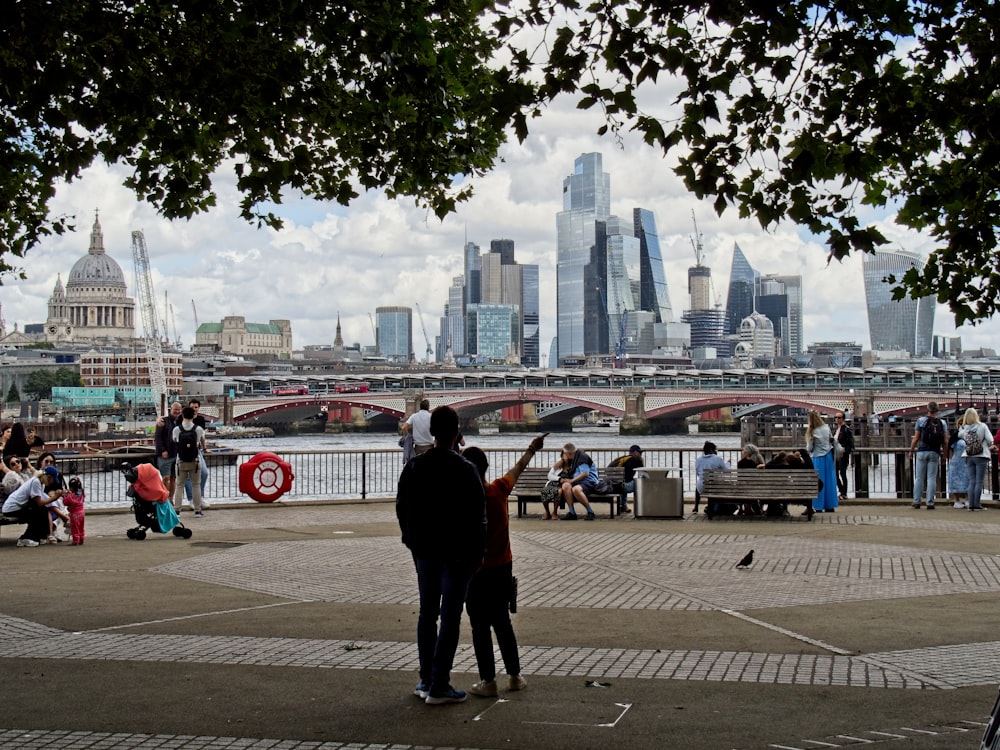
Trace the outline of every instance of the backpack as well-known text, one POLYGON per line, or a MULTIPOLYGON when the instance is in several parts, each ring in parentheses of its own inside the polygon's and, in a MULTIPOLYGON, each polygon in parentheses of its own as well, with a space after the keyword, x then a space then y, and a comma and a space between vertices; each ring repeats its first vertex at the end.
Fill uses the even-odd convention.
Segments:
POLYGON ((982 456, 984 447, 983 444, 983 437, 977 424, 966 431, 965 437, 966 445, 966 455, 970 457, 982 456))
POLYGON ((940 452, 945 438, 945 433, 942 421, 936 417, 928 417, 921 434, 921 441, 932 451, 940 452))
POLYGON ((181 426, 179 429, 179 434, 177 442, 177 460, 183 462, 192 462, 197 461, 199 456, 198 445, 197 427, 193 426, 189 430, 181 426))
POLYGON ((626 461, 630 458, 630 454, 613 459, 607 466, 607 468, 617 468, 624 467, 626 461))

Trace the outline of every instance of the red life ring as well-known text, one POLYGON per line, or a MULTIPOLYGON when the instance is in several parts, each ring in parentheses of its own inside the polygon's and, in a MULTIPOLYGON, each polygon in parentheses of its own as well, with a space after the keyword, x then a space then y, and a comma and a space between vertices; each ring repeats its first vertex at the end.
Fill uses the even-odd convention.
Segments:
POLYGON ((238 484, 239 491, 245 493, 258 502, 265 503, 273 502, 290 489, 294 478, 291 465, 272 452, 261 452, 240 466, 238 484))

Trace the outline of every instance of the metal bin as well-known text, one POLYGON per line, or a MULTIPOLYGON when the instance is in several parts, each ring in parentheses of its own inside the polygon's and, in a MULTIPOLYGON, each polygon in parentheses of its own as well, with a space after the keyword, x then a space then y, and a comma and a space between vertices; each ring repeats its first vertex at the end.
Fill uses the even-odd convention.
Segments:
POLYGON ((635 518, 683 518, 684 513, 683 502, 683 480, 679 468, 659 468, 647 469, 636 469, 635 518))

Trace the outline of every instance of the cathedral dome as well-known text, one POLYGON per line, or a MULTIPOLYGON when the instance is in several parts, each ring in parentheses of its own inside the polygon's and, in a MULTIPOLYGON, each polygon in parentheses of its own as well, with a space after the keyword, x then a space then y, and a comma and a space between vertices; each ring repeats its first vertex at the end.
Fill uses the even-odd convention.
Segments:
POLYGON ((126 283, 122 269, 116 261, 105 253, 103 242, 103 234, 98 220, 95 220, 91 235, 91 242, 88 254, 79 259, 72 268, 67 281, 67 289, 76 286, 99 286, 126 289, 126 283))

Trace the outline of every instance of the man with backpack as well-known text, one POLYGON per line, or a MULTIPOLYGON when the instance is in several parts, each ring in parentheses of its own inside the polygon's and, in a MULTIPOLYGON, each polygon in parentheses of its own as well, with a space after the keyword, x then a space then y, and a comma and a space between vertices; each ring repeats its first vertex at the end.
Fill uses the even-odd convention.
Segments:
POLYGON ((917 419, 909 452, 914 455, 914 475, 913 508, 918 510, 921 506, 921 499, 926 487, 926 508, 930 510, 935 508, 936 487, 942 449, 947 434, 944 423, 938 416, 938 404, 932 400, 927 407, 928 414, 917 419))
POLYGON ((202 508, 200 452, 205 448, 205 430, 194 422, 196 414, 193 407, 187 406, 181 411, 182 422, 173 428, 172 438, 176 448, 176 483, 173 501, 175 511, 180 511, 183 502, 185 481, 190 480, 193 492, 192 503, 196 517, 203 517, 204 513, 202 508))

